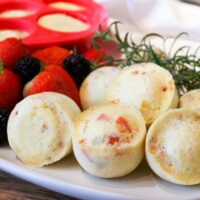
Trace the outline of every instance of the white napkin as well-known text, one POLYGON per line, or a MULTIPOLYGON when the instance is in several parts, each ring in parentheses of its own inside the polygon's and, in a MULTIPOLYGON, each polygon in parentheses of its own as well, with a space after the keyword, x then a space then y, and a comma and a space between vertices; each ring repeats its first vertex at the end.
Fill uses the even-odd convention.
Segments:
POLYGON ((110 16, 117 19, 131 23, 135 31, 143 33, 155 32, 167 35, 176 35, 181 32, 187 32, 191 39, 200 41, 200 6, 198 6, 186 3, 183 3, 177 0, 97 0, 105 6, 108 11, 110 16))

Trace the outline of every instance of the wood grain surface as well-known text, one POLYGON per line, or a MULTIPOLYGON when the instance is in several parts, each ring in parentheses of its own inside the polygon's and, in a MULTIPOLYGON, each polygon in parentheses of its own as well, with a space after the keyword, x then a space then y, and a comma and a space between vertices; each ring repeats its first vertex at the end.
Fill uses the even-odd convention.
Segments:
POLYGON ((53 192, 38 186, 32 184, 15 177, 1 171, 0 172, 0 200, 76 200, 73 198, 69 197, 53 192))

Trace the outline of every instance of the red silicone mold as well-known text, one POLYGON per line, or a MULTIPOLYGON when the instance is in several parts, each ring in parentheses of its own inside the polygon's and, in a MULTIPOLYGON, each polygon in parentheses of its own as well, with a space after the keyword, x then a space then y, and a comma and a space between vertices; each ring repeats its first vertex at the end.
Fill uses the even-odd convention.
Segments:
MULTIPOLYGON (((14 30, 26 32, 28 33, 26 37, 22 38, 23 42, 31 49, 39 48, 51 45, 60 45, 68 47, 77 47, 79 50, 86 47, 92 35, 100 26, 105 29, 107 25, 108 15, 104 8, 100 4, 95 3, 91 0, 36 0, 31 2, 28 0, 0 0, 0 31, 5 30, 14 30), (64 32, 52 30, 38 24, 38 21, 41 17, 50 15, 53 14, 63 14, 76 19, 88 25, 88 27, 86 30, 77 32, 64 32), (67 10, 63 8, 59 8, 51 7, 50 4, 55 3, 61 3, 70 3, 85 8, 78 10, 67 10), (27 16, 21 15, 17 17, 11 17, 5 16, 5 12, 11 12, 14 10, 23 11, 21 12, 27 11, 27 16)), ((55 23, 60 23, 59 20, 55 23)))

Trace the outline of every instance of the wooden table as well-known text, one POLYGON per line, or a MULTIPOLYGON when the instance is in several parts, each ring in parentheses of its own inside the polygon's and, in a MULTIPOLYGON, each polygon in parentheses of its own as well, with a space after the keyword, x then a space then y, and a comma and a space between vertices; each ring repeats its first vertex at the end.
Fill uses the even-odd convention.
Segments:
POLYGON ((48 190, 38 186, 32 184, 15 177, 1 171, 0 172, 0 200, 47 200, 69 200, 73 199, 73 198, 62 195, 48 190))

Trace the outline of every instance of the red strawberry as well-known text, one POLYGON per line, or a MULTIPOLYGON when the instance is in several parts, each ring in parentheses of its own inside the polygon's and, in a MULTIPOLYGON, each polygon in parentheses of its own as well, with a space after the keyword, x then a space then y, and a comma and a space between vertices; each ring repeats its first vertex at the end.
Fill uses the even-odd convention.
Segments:
POLYGON ((27 49, 26 48, 22 43, 21 40, 14 38, 10 38, 6 39, 1 42, 0 43, 0 59, 3 63, 4 68, 13 69, 15 66, 17 60, 22 57, 26 57, 28 53, 27 49))
POLYGON ((16 103, 20 100, 21 94, 22 92, 20 79, 18 77, 15 73, 5 68, 3 70, 2 64, 1 62, 0 69, 0 108, 10 110, 12 110, 16 103))
POLYGON ((39 50, 36 51, 31 55, 41 61, 42 63, 46 65, 46 64, 50 64, 61 65, 62 67, 64 59, 70 55, 70 51, 64 48, 56 46, 52 46, 39 50))
POLYGON ((25 97, 30 95, 49 91, 61 93, 66 95, 73 99, 78 105, 80 105, 79 96, 78 90, 73 80, 70 76, 61 66, 55 65, 47 65, 42 72, 41 72, 36 76, 29 82, 26 85, 23 92, 24 96, 25 97))
POLYGON ((87 59, 92 63, 94 63, 98 66, 99 65, 105 61, 106 54, 103 50, 99 49, 95 49, 91 48, 87 50, 83 53, 83 56, 87 59))

